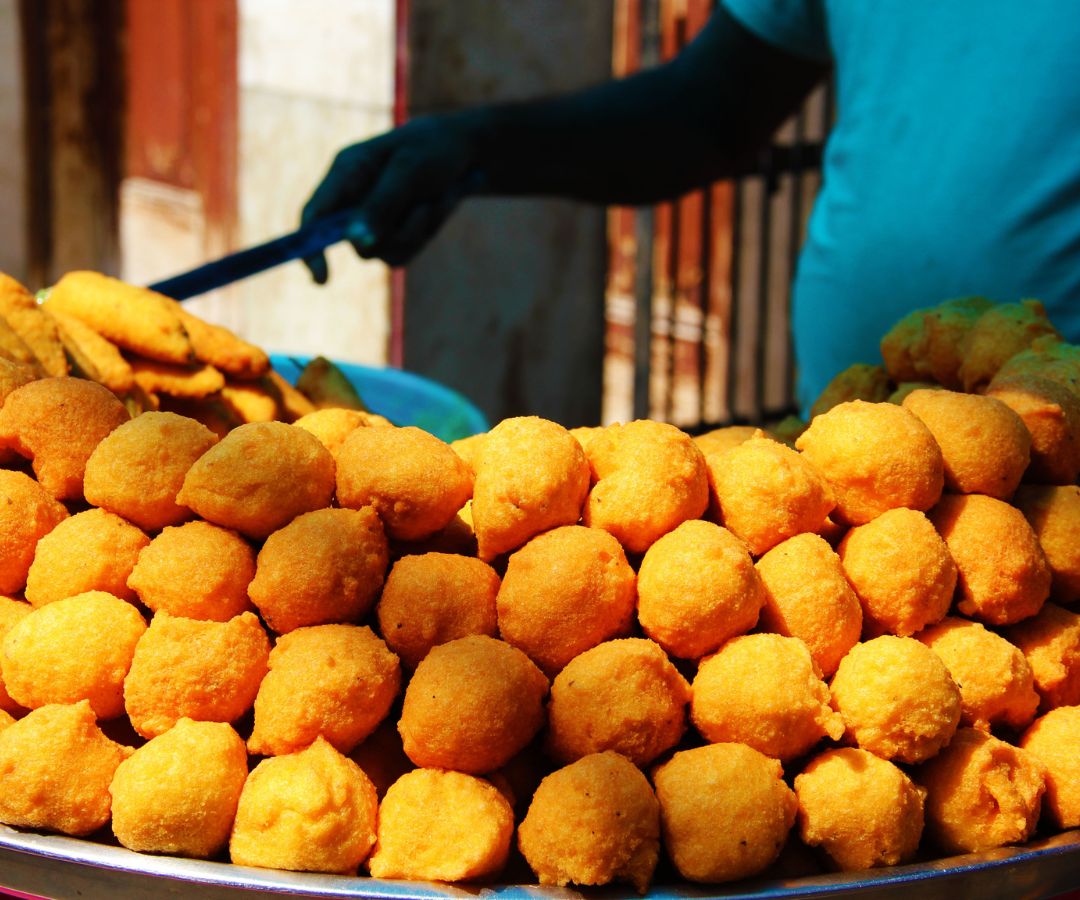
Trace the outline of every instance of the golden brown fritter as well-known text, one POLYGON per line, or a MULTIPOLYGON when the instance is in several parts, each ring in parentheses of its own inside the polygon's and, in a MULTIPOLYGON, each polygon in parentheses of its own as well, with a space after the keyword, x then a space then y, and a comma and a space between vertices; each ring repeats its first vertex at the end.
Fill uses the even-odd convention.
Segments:
POLYGON ((0 594, 13 594, 23 590, 38 541, 69 516, 66 507, 50 495, 35 480, 20 472, 0 469, 0 594))
POLYGON ((1036 720, 1020 739, 1020 747, 1044 766, 1046 778, 1046 793, 1044 799, 1044 814, 1059 829, 1080 827, 1080 706, 1068 706, 1055 709, 1036 720))

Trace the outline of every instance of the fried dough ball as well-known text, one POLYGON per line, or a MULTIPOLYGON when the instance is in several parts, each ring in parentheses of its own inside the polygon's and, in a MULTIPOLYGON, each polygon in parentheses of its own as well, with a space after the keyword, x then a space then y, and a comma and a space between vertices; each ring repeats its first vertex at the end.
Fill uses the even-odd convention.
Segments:
POLYGON ((189 469, 177 498, 178 503, 188 506, 204 519, 256 539, 264 538, 302 513, 328 507, 334 490, 334 460, 316 437, 301 429, 280 422, 247 423, 234 429, 199 458, 189 469))
POLYGON ((1080 705, 1080 616, 1052 603, 1047 603, 1037 615, 1007 629, 1004 635, 1022 651, 1032 669, 1036 689, 1041 699, 1039 710, 1042 714, 1058 707, 1080 705))
POLYGON ((1000 368, 994 380, 1008 380, 1016 376, 1024 377, 1034 375, 1051 380, 1075 394, 1080 392, 1080 345, 1067 343, 1057 334, 1038 337, 1028 347, 1008 359, 1000 368))
POLYGON ((960 371, 963 361, 963 348, 966 337, 981 315, 993 306, 992 302, 983 297, 974 296, 950 300, 928 310, 922 324, 922 333, 913 350, 916 372, 923 378, 928 378, 952 390, 958 390, 961 386, 960 371))
POLYGON ((340 624, 330 624, 297 629, 279 638, 269 657, 269 671, 262 682, 254 702, 254 728, 247 744, 251 753, 263 755, 283 755, 300 750, 321 736, 342 753, 348 753, 373 732, 386 716, 399 691, 401 679, 398 659, 368 627, 340 624))
POLYGON ((0 732, 2 732, 16 721, 11 714, 0 708, 0 732))
POLYGON ((548 711, 547 748, 554 757, 564 762, 570 762, 593 753, 610 750, 620 753, 638 766, 644 767, 680 741, 686 729, 686 706, 690 699, 690 687, 658 644, 646 639, 628 638, 605 642, 583 653, 570 662, 553 681, 548 711))
POLYGON ((812 405, 810 411, 811 419, 842 403, 857 399, 869 402, 885 402, 891 391, 889 376, 884 367, 863 363, 855 363, 839 373, 832 379, 812 405))
POLYGON ((372 877, 381 878, 454 882, 487 878, 498 873, 506 862, 513 833, 514 819, 511 807, 497 789, 485 780, 457 772, 421 768, 403 775, 387 790, 379 810, 378 838, 368 864, 372 877))
POLYGON ((588 456, 594 479, 583 514, 584 524, 612 533, 629 552, 643 553, 657 540, 687 520, 699 518, 707 509, 709 489, 704 457, 691 438, 673 425, 649 420, 637 420, 624 425, 611 425, 589 443, 588 456))
POLYGON ((101 509, 92 508, 61 521, 38 542, 34 558, 28 572, 25 597, 33 606, 38 607, 88 591, 104 591, 125 600, 135 599, 134 591, 128 587, 127 582, 141 551, 151 542, 146 534, 119 516, 101 509))
MULTIPOLYGON (((10 597, 0 595, 0 648, 7 633, 20 621, 28 615, 34 609, 29 604, 10 597)), ((0 665, 0 712, 15 714, 23 712, 23 707, 11 698, 5 687, 2 672, 2 665, 0 665)))
POLYGON ((252 707, 261 682, 266 673, 270 648, 267 636, 255 615, 246 612, 226 622, 212 622, 176 617, 160 611, 154 618, 136 647, 130 670, 124 684, 125 706, 133 727, 143 737, 151 738, 163 733, 185 717, 200 721, 234 722, 252 707))
MULTIPOLYGON (((4 357, 0 350, 0 407, 10 394, 22 386, 38 379, 38 374, 31 365, 12 361, 4 357)), ((10 451, 2 448, 0 455, 5 459, 10 455, 10 451)))
POLYGON ((1006 500, 1011 497, 1029 464, 1031 437, 1022 419, 1007 405, 991 397, 940 390, 912 392, 903 402, 903 408, 917 416, 929 429, 940 447, 944 463, 945 487, 952 492, 965 494, 978 493, 1006 500))
POLYGON ((821 847, 842 871, 854 871, 909 862, 917 852, 924 825, 924 789, 915 785, 909 777, 895 765, 858 748, 841 748, 826 751, 814 758, 794 780, 794 788, 799 804, 800 837, 808 845, 821 847))
POLYGON ((987 390, 987 396, 1000 401, 1009 407, 1021 418, 1031 437, 1030 463, 1023 480, 1053 484, 1069 484, 1075 482, 1080 471, 1080 394, 1037 374, 1017 375, 1003 378, 998 374, 987 390))
POLYGON ((300 871, 353 874, 368 855, 375 841, 378 803, 374 787, 358 766, 320 737, 308 748, 293 754, 266 759, 259 763, 248 777, 241 793, 229 845, 231 859, 234 864, 300 871))
POLYGON ((115 429, 97 445, 86 465, 84 492, 88 502, 121 516, 149 531, 158 531, 169 525, 176 525, 193 516, 187 507, 177 505, 176 499, 190 466, 219 440, 208 428, 193 419, 166 412, 145 412, 115 429))
POLYGON ((943 390, 941 386, 930 382, 912 381, 899 383, 896 389, 891 393, 887 399, 888 402, 898 405, 902 405, 905 398, 910 394, 918 390, 943 390))
POLYGON ((133 751, 108 739, 97 726, 94 713, 86 700, 73 705, 48 705, 35 710, 0 732, 0 823, 81 836, 89 835, 109 821, 111 802, 108 788, 117 767, 133 751))
POLYGON ((702 520, 689 520, 656 541, 646 552, 638 573, 638 618, 645 633, 672 655, 687 659, 698 659, 714 651, 729 639, 754 627, 765 598, 764 587, 744 544, 727 529, 702 520))
POLYGON ((547 675, 552 676, 578 654, 610 638, 628 634, 633 621, 635 602, 635 576, 618 541, 604 530, 573 525, 557 528, 536 537, 511 556, 497 596, 498 627, 503 639, 526 653, 547 675))
POLYGON ((994 305, 980 316, 964 337, 961 349, 963 360, 958 373, 963 391, 975 392, 985 388, 1005 362, 1016 354, 1029 348, 1036 339, 1045 336, 1053 336, 1060 339, 1060 335, 1048 319, 1041 301, 1027 298, 1017 303, 994 305))
POLYGON ((756 426, 744 425, 733 425, 715 429, 693 437, 694 442, 706 458, 713 454, 722 453, 737 446, 758 435, 759 430, 756 426))
POLYGON ((92 591, 54 602, 33 611, 9 630, 0 649, 0 667, 5 687, 12 698, 22 706, 33 709, 50 704, 71 704, 88 699, 98 719, 111 719, 124 714, 123 683, 131 664, 136 645, 146 630, 144 619, 133 606, 107 593, 92 591))
POLYGON ((480 558, 487 560, 520 547, 536 535, 551 528, 575 524, 579 521, 590 481, 589 465, 579 442, 560 425, 538 417, 519 417, 504 420, 484 436, 481 453, 474 458, 476 477, 472 511, 480 558))
POLYGON ((944 469, 941 451, 930 430, 909 411, 890 403, 872 403, 856 400, 841 404, 813 420, 807 430, 796 442, 796 446, 833 488, 837 503, 832 515, 837 521, 853 525, 864 524, 889 509, 906 507, 924 511, 932 507, 940 497, 944 481, 944 469))
POLYGON ((788 539, 765 554, 755 565, 766 594, 759 620, 761 630, 801 639, 807 646, 815 664, 826 678, 833 673, 846 653, 858 642, 862 630, 863 618, 859 600, 846 579, 838 555, 823 538, 815 534, 802 534, 788 539))
POLYGON ((1061 605, 1071 605, 1080 600, 1080 486, 1022 486, 1013 499, 1013 504, 1022 512, 1034 531, 1045 556, 1052 575, 1050 598, 1061 605))
POLYGON ((177 303, 173 307, 191 343, 196 359, 208 364, 235 378, 248 379, 258 378, 267 374, 270 368, 269 358, 262 349, 243 340, 224 327, 206 321, 190 313, 177 303))
POLYGON ((83 497, 83 480, 87 461, 98 443, 111 432, 130 418, 127 408, 108 389, 94 382, 72 377, 33 380, 10 393, 0 411, 0 447, 6 447, 31 460, 36 477, 43 488, 58 500, 77 500, 83 497))
POLYGON ((53 376, 66 376, 70 369, 55 321, 39 307, 34 296, 21 285, 5 277, 5 283, 0 289, 0 315, 7 326, 17 334, 29 349, 46 374, 53 376))
POLYGON ((922 308, 913 310, 900 319, 885 333, 880 342, 880 349, 887 374, 896 383, 920 380, 921 376, 916 367, 913 351, 922 338, 924 321, 929 309, 922 308))
POLYGON ((1020 649, 999 635, 984 628, 981 624, 954 617, 948 617, 915 636, 940 657, 959 688, 961 696, 961 724, 989 732, 992 726, 1002 725, 1019 730, 1031 723, 1039 703, 1031 668, 1020 649))
POLYGON ((1038 822, 1045 785, 1045 770, 1035 757, 980 730, 964 728, 958 731, 949 746, 917 771, 916 778, 927 790, 925 810, 927 836, 946 853, 973 853, 1027 841, 1038 822))
POLYGON ((173 728, 139 748, 117 768, 109 789, 112 799, 112 830, 121 844, 130 850, 203 858, 214 856, 228 841, 239 798, 248 774, 247 753, 242 739, 228 724, 180 719, 173 728))
POLYGON ((417 766, 447 768, 478 775, 501 767, 529 743, 544 723, 543 702, 548 690, 548 680, 523 652, 497 639, 474 634, 434 647, 417 667, 406 690, 399 726, 406 754, 417 766))
POLYGON ((758 874, 776 860, 787 839, 797 813, 797 798, 784 782, 781 763, 742 744, 720 743, 679 752, 655 771, 653 779, 661 814, 661 825, 665 849, 681 876, 693 882, 714 883, 731 881, 758 874))
POLYGON ((646 778, 634 765, 615 752, 593 753, 545 777, 537 788, 518 833, 519 848, 542 885, 604 885, 617 881, 630 883, 640 893, 646 893, 659 858, 660 819, 659 804, 646 778))
POLYGON ((25 587, 28 572, 34 557, 37 542, 68 516, 67 508, 54 498, 33 479, 21 472, 0 470, 0 594, 18 593, 25 587))
POLYGON ((392 566, 376 608, 380 631, 389 646, 409 669, 414 669, 434 646, 472 634, 495 636, 497 632, 496 598, 501 582, 495 570, 480 560, 452 554, 433 552, 401 558, 392 566))
POLYGON ((804 643, 796 638, 772 634, 753 634, 732 639, 715 654, 702 661, 692 685, 691 718, 698 731, 712 743, 733 742, 746 744, 768 756, 787 761, 805 754, 825 736, 838 739, 844 734, 844 724, 839 715, 829 707, 830 694, 804 643))
POLYGON ((358 410, 334 407, 323 408, 296 419, 293 424, 313 434, 331 454, 335 461, 341 446, 351 432, 360 427, 368 427, 368 415, 358 410))
POLYGON ((1046 775, 1045 816, 1058 828, 1065 829, 1080 826, 1080 705, 1054 709, 1034 722, 1021 738, 1020 746, 1043 765, 1046 775))
POLYGON ((987 624, 1002 625, 1011 624, 1038 613, 1049 594, 1051 583, 1051 573, 1035 533, 1021 512, 1003 501, 981 495, 945 496, 929 514, 929 518, 944 539, 958 570, 959 593, 957 608, 963 614, 987 624))
POLYGON ((271 629, 282 635, 301 626, 358 621, 370 610, 383 583, 389 559, 389 551, 382 523, 373 508, 328 508, 302 514, 269 536, 258 554, 255 576, 249 587, 249 596, 271 629))
POLYGON ((118 347, 80 320, 57 310, 51 310, 47 314, 56 324, 58 337, 64 349, 73 362, 73 369, 82 376, 101 384, 119 396, 127 395, 135 386, 134 373, 131 365, 123 356, 118 347))
POLYGON ((863 612, 863 633, 870 638, 887 633, 907 637, 944 618, 951 605, 957 581, 957 569, 945 543, 924 513, 904 508, 888 511, 870 522, 852 529, 842 539, 837 550, 845 576, 859 598, 863 612))

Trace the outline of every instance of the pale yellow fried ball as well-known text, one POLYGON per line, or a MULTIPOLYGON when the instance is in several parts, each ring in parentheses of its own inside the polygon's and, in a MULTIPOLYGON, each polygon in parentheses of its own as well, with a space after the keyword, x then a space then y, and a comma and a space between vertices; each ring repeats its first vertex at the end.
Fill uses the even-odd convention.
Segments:
POLYGON ((1080 705, 1054 709, 1035 721, 1020 739, 1020 746, 1044 766, 1046 775, 1046 791, 1043 813, 1056 828, 1066 829, 1080 826, 1080 705))
POLYGON ((653 544, 646 552, 640 566, 637 583, 639 621, 645 633, 673 656, 688 659, 698 659, 714 651, 729 639, 754 627, 765 599, 764 588, 745 545, 726 528, 700 520, 691 520, 683 523, 653 544))
POLYGON ((584 524, 603 529, 613 534, 628 551, 642 554, 657 540, 687 520, 699 518, 707 509, 709 488, 704 457, 691 438, 674 426, 650 420, 637 420, 624 425, 611 425, 589 443, 588 454, 594 482, 587 500, 583 515, 584 524))
POLYGON ((389 550, 382 522, 372 507, 358 509, 330 508, 301 514, 268 537, 258 554, 255 575, 249 586, 248 595, 270 628, 281 635, 302 626, 360 621, 370 610, 383 583, 389 559, 389 550))
POLYGON ((964 728, 958 731, 948 747, 916 771, 915 778, 927 791, 925 810, 927 837, 945 853, 975 853, 1028 840, 1038 822, 1045 785, 1045 769, 1037 758, 980 730, 964 728))
POLYGON ((0 594, 18 593, 25 587, 28 571, 33 560, 37 542, 68 516, 66 507, 49 494, 33 479, 21 472, 0 470, 0 594))
POLYGON ((50 704, 72 704, 88 699, 98 719, 112 719, 124 714, 123 684, 131 664, 136 645, 146 630, 144 619, 132 605, 107 593, 95 591, 81 594, 40 607, 17 623, 8 632, 0 646, 0 668, 7 691, 18 704, 31 709, 50 704))
POLYGON ((199 520, 166 528, 141 550, 127 583, 149 610, 188 618, 226 621, 252 608, 248 598, 248 588, 255 574, 255 552, 245 539, 234 531, 199 520))
POLYGON ((784 782, 781 763, 743 744, 721 743, 679 752, 655 771, 653 781, 660 806, 663 847, 681 876, 690 881, 706 883, 728 882, 758 874, 776 860, 786 841, 797 812, 797 798, 784 782))
POLYGON ((481 453, 475 458, 476 482, 473 497, 472 514, 481 559, 487 560, 520 547, 536 535, 551 528, 576 524, 580 519, 590 480, 589 466, 580 444, 560 425, 538 417, 519 417, 504 420, 484 436, 481 453))
POLYGON ((721 453, 740 445, 753 437, 757 436, 760 430, 756 426, 744 425, 733 425, 714 429, 699 435, 694 436, 693 440, 706 458, 712 454, 721 453))
POLYGON ((845 576, 858 597, 863 609, 863 632, 868 638, 888 633, 908 637, 944 617, 951 606, 957 581, 957 569, 945 543, 924 513, 900 507, 885 513, 868 523, 851 529, 840 542, 837 550, 845 576))
POLYGON ((928 516, 945 541, 958 570, 958 610, 965 615, 991 625, 1010 625, 1038 613, 1050 593, 1051 573, 1035 533, 1020 511, 1001 500, 981 495, 945 495, 928 516))
POLYGON ((359 410, 336 407, 329 407, 316 410, 297 419, 291 424, 311 433, 317 438, 336 460, 341 446, 352 431, 361 427, 369 427, 369 415, 359 410))
POLYGON ((692 685, 691 718, 698 731, 712 743, 732 742, 745 744, 771 757, 787 761, 803 755, 825 737, 838 739, 844 734, 844 724, 839 715, 830 708, 830 694, 804 643, 800 639, 773 634, 754 634, 734 638, 701 663, 692 685))
POLYGON ((958 373, 963 391, 974 392, 985 388, 1005 362, 1016 354, 1029 348, 1037 338, 1048 336, 1061 337, 1047 317, 1042 303, 1032 298, 1015 303, 994 305, 980 315, 965 336, 961 348, 963 360, 958 373))
POLYGON ((798 799, 800 836, 808 846, 820 846, 842 871, 855 871, 910 862, 917 852, 924 825, 924 789, 918 786, 897 766, 856 747, 826 750, 814 758, 794 780, 794 789, 798 799))
POLYGON ((686 729, 686 707, 690 699, 690 687, 657 643, 646 639, 628 638, 605 642, 583 653, 570 662, 553 681, 548 709, 547 747, 552 756, 564 762, 570 762, 592 753, 610 750, 618 752, 642 768, 678 743, 686 729))
POLYGON ((238 531, 248 537, 262 539, 303 513, 329 506, 334 491, 335 465, 329 451, 309 432, 281 422, 253 422, 235 428, 199 458, 189 469, 176 500, 208 521, 238 531))
POLYGON ((1034 718, 1040 699, 1034 687, 1032 670, 1020 649, 999 635, 986 629, 979 623, 955 617, 947 617, 937 624, 923 630, 916 637, 940 657, 959 688, 962 706, 961 724, 987 731, 993 726, 1003 725, 1016 730, 1025 728, 1034 718))
POLYGON ((1048 602, 1036 616, 1012 626, 1005 631, 1006 638, 1020 648, 1032 669, 1036 689, 1041 699, 1039 711, 1043 713, 1062 706, 1080 705, 1080 615, 1048 602))
POLYGON ((544 723, 543 703, 548 691, 548 680, 522 651, 502 641, 482 635, 472 635, 434 647, 420 663, 407 686, 399 726, 407 756, 418 766, 446 768, 474 774, 489 772, 505 764, 532 740, 544 723))
MULTIPOLYGON (((34 609, 30 605, 14 598, 0 595, 0 647, 2 647, 3 640, 12 627, 28 615, 34 609)), ((7 713, 15 714, 23 712, 24 708, 13 699, 7 691, 2 677, 2 665, 0 665, 0 711, 7 713)))
POLYGON ((518 845, 541 885, 601 885, 627 881, 642 895, 647 891, 659 858, 660 823, 659 804, 646 777, 624 757, 611 751, 591 754, 545 777, 537 788, 518 833, 518 845))
POLYGON ((246 612, 226 622, 203 621, 173 616, 163 612, 157 614, 136 647, 131 666, 124 684, 125 706, 132 725, 139 734, 148 738, 164 733, 183 717, 201 721, 235 722, 252 707, 260 684, 267 671, 267 662, 270 650, 269 639, 255 615, 246 612))
POLYGON ((496 599, 498 626, 503 639, 521 650, 550 677, 577 655, 607 639, 630 633, 635 607, 635 576, 617 539, 603 530, 578 526, 564 526, 537 536, 511 556, 496 599))
POLYGON ((452 882, 478 880, 496 875, 505 865, 513 835, 514 819, 510 805, 495 787, 485 780, 458 772, 422 768, 402 775, 387 791, 380 805, 377 842, 368 864, 372 877, 381 878, 452 882))
POLYGON ((909 411, 890 403, 872 403, 856 400, 841 404, 813 420, 807 430, 796 442, 796 446, 833 488, 837 503, 831 517, 845 524, 863 524, 892 508, 905 507, 926 511, 940 498, 944 482, 944 467, 941 451, 930 430, 909 411))
POLYGON ((889 376, 884 367, 863 363, 856 363, 838 373, 829 383, 811 406, 810 413, 811 419, 842 403, 857 399, 869 402, 883 402, 887 400, 891 391, 889 376))
POLYGON ((262 760, 249 775, 241 793, 229 844, 231 861, 238 865, 352 875, 368 856, 375 841, 378 803, 374 787, 358 766, 320 737, 310 747, 293 754, 262 760))
POLYGON ((97 726, 94 712, 86 700, 73 705, 48 705, 35 710, 0 732, 0 822, 9 825, 52 831, 77 836, 90 834, 109 822, 111 805, 109 786, 117 767, 133 751, 108 739, 97 726))
POLYGON ((1061 605, 1070 606, 1080 600, 1080 487, 1075 485, 1055 486, 1025 486, 1020 487, 1012 502, 1022 512, 1032 528, 1045 555, 1052 577, 1050 599, 1061 605))
POLYGON ((842 661, 831 684, 833 707, 843 716, 847 738, 859 747, 885 759, 915 764, 932 757, 950 742, 958 727, 961 714, 961 693, 943 662, 932 650, 913 638, 885 635, 855 646, 842 661))
POLYGON ((1006 377, 996 376, 985 394, 1007 405, 1021 418, 1031 437, 1030 463, 1024 475, 1024 481, 1053 484, 1069 484, 1075 482, 1080 471, 1080 394, 1036 373, 1027 375, 1019 374, 1006 377))
POLYGON ((121 844, 130 850, 202 858, 214 856, 226 845, 248 771, 247 752, 243 741, 229 724, 181 719, 173 728, 139 748, 117 768, 109 789, 112 799, 112 830, 121 844))
POLYGON ((301 750, 321 735, 342 753, 349 753, 376 728, 386 716, 401 687, 399 660, 369 628, 338 623, 298 629, 279 638, 269 657, 269 671, 262 682, 254 703, 254 728, 247 744, 252 754, 281 755, 301 750))
POLYGON ((480 453, 488 434, 484 432, 450 442, 450 446, 474 473, 478 470, 480 453))
POLYGON ((844 656, 859 640, 863 622, 859 600, 846 579, 838 555, 823 538, 815 534, 801 534, 783 542, 764 555, 755 566, 766 592, 758 626, 761 630, 801 639, 806 644, 816 665, 826 678, 833 673, 844 656))

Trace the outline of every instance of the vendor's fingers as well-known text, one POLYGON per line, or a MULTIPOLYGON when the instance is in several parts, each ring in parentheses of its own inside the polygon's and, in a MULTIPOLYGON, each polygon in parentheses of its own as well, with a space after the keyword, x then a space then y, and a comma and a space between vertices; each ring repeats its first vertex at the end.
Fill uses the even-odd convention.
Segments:
POLYGON ((457 204, 453 198, 422 205, 409 214, 404 223, 382 247, 379 256, 390 266, 402 266, 408 263, 427 243, 441 227, 457 204))
POLYGON ((308 269, 311 276, 314 282, 319 285, 323 285, 327 283, 328 279, 328 266, 324 253, 318 253, 303 260, 304 264, 308 269))

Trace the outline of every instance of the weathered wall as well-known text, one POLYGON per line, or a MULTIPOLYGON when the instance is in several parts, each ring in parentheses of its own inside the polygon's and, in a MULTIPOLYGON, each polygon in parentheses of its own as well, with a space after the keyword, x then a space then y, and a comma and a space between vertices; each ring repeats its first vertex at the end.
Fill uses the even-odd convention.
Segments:
POLYGON ((22 60, 17 0, 0 0, 0 135, 4 135, 0 153, 0 219, 0 270, 22 280, 27 280, 28 247, 27 242, 27 165, 23 123, 24 110, 22 60))

